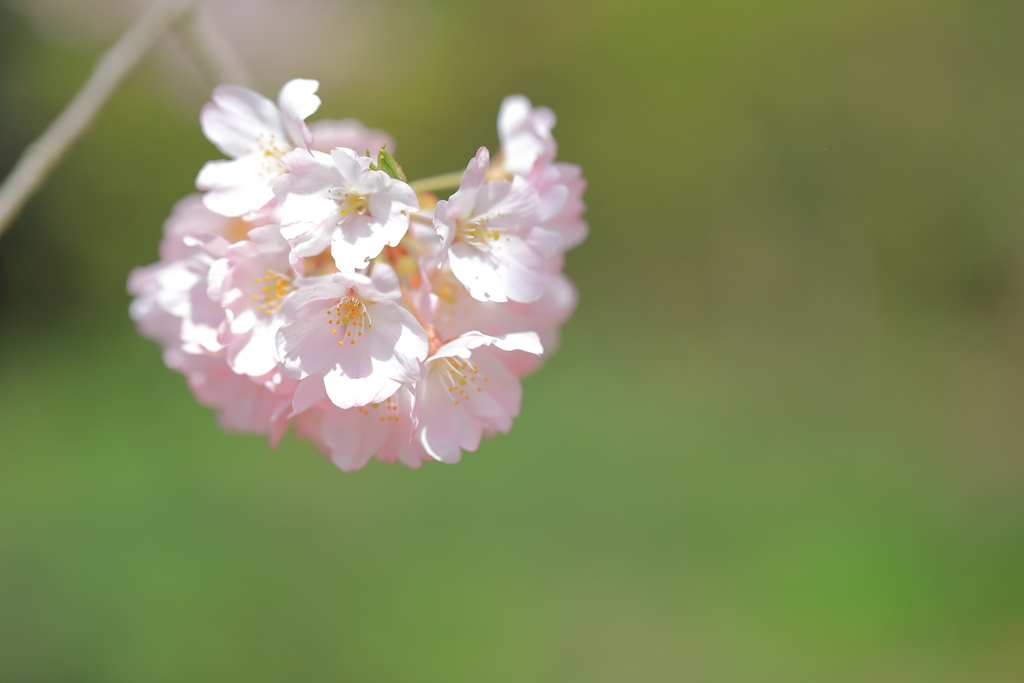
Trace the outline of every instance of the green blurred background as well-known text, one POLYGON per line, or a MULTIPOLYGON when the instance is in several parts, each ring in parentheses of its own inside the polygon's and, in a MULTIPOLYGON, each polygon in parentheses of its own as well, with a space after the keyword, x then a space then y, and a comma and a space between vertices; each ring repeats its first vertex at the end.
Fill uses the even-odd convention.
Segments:
MULTIPOLYGON (((0 244, 0 681, 689 682, 987 682, 1024 680, 1024 12, 1024 3, 1007 0, 809 0, 390 2, 375 6, 395 17, 395 33, 377 29, 358 63, 324 91, 320 117, 355 116, 392 132, 410 178, 460 169, 480 144, 496 147, 495 116, 502 96, 519 91, 557 111, 560 158, 584 166, 592 235, 567 264, 582 296, 559 352, 525 384, 524 407, 514 429, 454 465, 411 470, 378 464, 346 476, 291 436, 274 452, 260 438, 225 435, 128 319, 124 285, 129 268, 154 261, 162 220, 215 150, 202 138, 196 116, 209 88, 149 59, 116 96, 0 244)), ((0 4, 0 173, 52 119, 87 75, 100 50, 45 42, 21 15, 0 4)))

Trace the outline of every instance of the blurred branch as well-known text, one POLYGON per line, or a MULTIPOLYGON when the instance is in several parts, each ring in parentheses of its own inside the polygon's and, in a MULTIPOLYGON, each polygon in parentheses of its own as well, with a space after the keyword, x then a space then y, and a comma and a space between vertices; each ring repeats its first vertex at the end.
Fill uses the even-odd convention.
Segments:
POLYGON ((98 112, 126 75, 164 32, 191 10, 197 0, 157 0, 125 33, 120 39, 101 59, 85 84, 65 109, 37 140, 28 146, 0 188, 0 236, 26 202, 34 193, 67 150, 91 124, 98 112))
POLYGON ((244 63, 233 49, 229 41, 212 21, 202 21, 197 11, 184 18, 178 27, 178 33, 185 47, 212 86, 227 84, 250 86, 252 80, 244 63))

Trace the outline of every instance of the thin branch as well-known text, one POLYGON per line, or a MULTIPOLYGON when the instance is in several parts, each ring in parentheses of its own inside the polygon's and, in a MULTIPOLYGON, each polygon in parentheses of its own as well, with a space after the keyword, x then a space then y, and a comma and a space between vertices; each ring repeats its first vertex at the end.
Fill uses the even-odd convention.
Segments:
POLYGON ((178 27, 178 33, 185 47, 212 85, 229 84, 251 87, 252 79, 242 60, 233 49, 230 43, 214 23, 208 17, 204 20, 197 11, 184 19, 178 27))
POLYGON ((197 44, 198 38, 184 20, 167 33, 167 37, 177 43, 186 59, 198 70, 200 77, 204 80, 207 87, 212 88, 219 84, 227 82, 208 57, 205 51, 197 44))
POLYGON ((65 109, 37 140, 28 146, 0 188, 0 234, 1 236, 28 199, 32 196, 67 150, 91 124, 98 112, 122 80, 161 35, 191 9, 197 0, 157 0, 125 33, 121 38, 102 58, 85 84, 65 109))

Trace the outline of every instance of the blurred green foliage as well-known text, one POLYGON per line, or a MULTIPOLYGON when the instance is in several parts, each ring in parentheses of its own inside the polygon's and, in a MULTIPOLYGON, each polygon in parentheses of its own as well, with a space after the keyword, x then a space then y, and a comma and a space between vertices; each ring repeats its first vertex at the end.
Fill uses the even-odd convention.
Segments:
MULTIPOLYGON (((199 86, 180 86, 154 61, 135 73, 0 245, 0 681, 569 681, 992 682, 1024 679, 1024 52, 1024 4, 997 0, 761 0, 483 3, 443 0, 426 12, 427 48, 372 54, 344 85, 324 93, 323 117, 355 116, 396 135, 398 158, 411 179, 462 168, 480 143, 495 148, 494 119, 502 96, 519 91, 557 111, 560 157, 584 166, 592 239, 568 257, 582 299, 558 353, 525 386, 524 409, 514 429, 454 465, 412 471, 378 464, 345 476, 290 436, 276 453, 257 438, 224 435, 127 319, 124 283, 130 267, 154 261, 162 220, 215 150, 201 136, 195 115, 205 98, 199 86)), ((95 55, 43 44, 20 18, 0 6, 0 173, 57 112, 87 75, 95 55)))

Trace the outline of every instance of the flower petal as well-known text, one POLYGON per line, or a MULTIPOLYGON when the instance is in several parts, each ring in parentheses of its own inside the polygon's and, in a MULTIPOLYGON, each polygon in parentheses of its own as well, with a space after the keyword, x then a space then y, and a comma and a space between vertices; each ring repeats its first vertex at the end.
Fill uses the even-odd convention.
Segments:
POLYGON ((271 100, 248 88, 231 85, 220 85, 213 90, 210 102, 204 105, 200 115, 200 123, 204 134, 225 156, 238 157, 247 154, 261 136, 265 138, 273 135, 282 140, 286 134, 278 108, 271 100))
POLYGON ((278 101, 284 126, 290 140, 296 147, 303 146, 309 150, 313 144, 313 136, 303 120, 320 108, 321 100, 315 94, 319 86, 318 81, 309 79, 293 79, 284 85, 278 94, 278 101))

